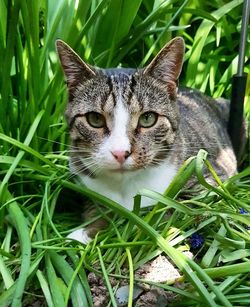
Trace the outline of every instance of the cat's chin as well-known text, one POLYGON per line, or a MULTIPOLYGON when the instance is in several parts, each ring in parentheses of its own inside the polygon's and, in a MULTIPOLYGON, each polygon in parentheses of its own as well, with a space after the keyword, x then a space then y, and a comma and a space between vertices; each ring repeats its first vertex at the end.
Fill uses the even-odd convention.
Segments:
POLYGON ((138 168, 132 167, 119 167, 115 168, 111 168, 103 169, 103 173, 114 174, 120 174, 120 175, 128 173, 132 173, 138 171, 138 168))
POLYGON ((132 169, 119 168, 117 169, 111 169, 107 171, 111 173, 116 173, 121 174, 129 172, 134 172, 138 170, 136 169, 134 169, 130 168, 132 169))

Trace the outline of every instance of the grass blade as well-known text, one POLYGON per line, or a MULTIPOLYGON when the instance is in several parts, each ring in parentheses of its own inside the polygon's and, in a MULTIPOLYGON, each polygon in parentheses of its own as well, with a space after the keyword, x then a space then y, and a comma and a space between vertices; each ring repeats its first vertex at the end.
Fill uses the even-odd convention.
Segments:
POLYGON ((45 277, 41 271, 39 270, 37 270, 36 274, 39 281, 45 297, 46 298, 46 302, 48 305, 48 307, 54 307, 53 300, 52 302, 52 297, 50 292, 48 283, 45 277))
MULTIPOLYGON (((21 264, 19 276, 16 282, 16 286, 14 294, 12 303, 11 307, 17 307, 21 306, 21 302, 26 283, 28 277, 30 265, 31 251, 31 244, 29 234, 29 229, 25 218, 21 210, 16 202, 9 204, 8 210, 17 231, 20 242, 21 250, 21 264)), ((7 196, 8 200, 11 196, 8 192, 7 196)))

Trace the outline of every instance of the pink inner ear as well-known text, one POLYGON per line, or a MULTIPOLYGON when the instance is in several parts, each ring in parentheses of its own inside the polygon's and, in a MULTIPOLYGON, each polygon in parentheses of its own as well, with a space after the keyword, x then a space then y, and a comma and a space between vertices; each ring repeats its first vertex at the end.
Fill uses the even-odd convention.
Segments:
POLYGON ((177 89, 177 82, 173 82, 169 81, 166 83, 167 89, 167 90, 169 97, 170 100, 174 100, 176 99, 177 89))
POLYGON ((61 63, 67 82, 68 87, 70 94, 71 95, 76 86, 81 82, 85 80, 87 80, 94 77, 95 75, 95 70, 90 66, 84 62, 76 52, 65 43, 59 40, 55 43, 57 44, 57 49, 61 63))
MULTIPOLYGON (((149 75, 161 81, 168 83, 176 83, 179 77, 182 67, 184 52, 184 43, 183 39, 179 37, 172 40, 164 47, 161 50, 158 54, 149 65, 145 68, 144 73, 149 75)), ((170 86, 170 90, 174 90, 172 86, 170 86)))

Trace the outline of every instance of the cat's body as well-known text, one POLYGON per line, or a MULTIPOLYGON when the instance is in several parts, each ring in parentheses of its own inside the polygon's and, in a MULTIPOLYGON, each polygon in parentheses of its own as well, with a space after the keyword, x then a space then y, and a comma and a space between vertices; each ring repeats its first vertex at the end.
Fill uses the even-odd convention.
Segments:
MULTIPOLYGON (((70 168, 73 173, 79 175, 84 183, 90 188, 116 201, 131 210, 133 206, 133 198, 140 189, 146 188, 163 193, 184 161, 189 157, 196 154, 201 147, 207 150, 210 156, 210 160, 219 176, 223 179, 236 173, 237 164, 227 131, 228 104, 222 100, 218 101, 205 96, 198 91, 187 89, 180 89, 177 93, 177 80, 181 71, 184 46, 182 38, 176 38, 166 45, 152 62, 145 68, 140 70, 130 69, 112 69, 106 70, 94 68, 84 63, 67 45, 59 40, 57 47, 67 80, 69 91, 69 101, 66 112, 66 117, 69 123, 72 145, 70 168)), ((144 198, 142 206, 147 206, 153 203, 144 198)))
MULTIPOLYGON (((177 102, 180 112, 180 120, 178 133, 167 157, 161 161, 160 165, 155 165, 133 171, 109 171, 103 172, 96 176, 90 176, 84 172, 80 173, 80 177, 84 184, 95 191, 112 199, 130 210, 133 208, 133 198, 139 190, 144 188, 163 193, 174 177, 182 163, 191 156, 196 155, 200 148, 207 150, 211 161, 221 179, 224 179, 232 175, 236 172, 236 161, 226 130, 229 104, 226 102, 218 103, 217 101, 203 95, 199 92, 191 89, 180 89, 177 95, 177 102), (197 120, 189 122, 193 116, 197 120), (220 104, 225 104, 224 109, 220 104), (202 126, 202 134, 200 130, 202 126)), ((79 171, 75 167, 75 161, 79 159, 74 155, 71 159, 71 172, 79 175, 79 171)), ((142 202, 142 207, 152 205, 152 200, 143 197, 142 202)))

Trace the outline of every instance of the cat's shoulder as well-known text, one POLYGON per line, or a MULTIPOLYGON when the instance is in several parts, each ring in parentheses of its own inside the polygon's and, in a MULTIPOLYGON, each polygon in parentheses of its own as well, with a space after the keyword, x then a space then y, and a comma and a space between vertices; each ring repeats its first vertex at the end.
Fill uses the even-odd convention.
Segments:
POLYGON ((196 89, 186 87, 182 87, 178 89, 177 97, 177 101, 180 107, 180 110, 186 112, 189 110, 200 112, 211 113, 216 113, 217 116, 227 121, 228 120, 230 105, 229 101, 226 99, 221 97, 217 98, 213 98, 204 94, 200 91, 196 89))

